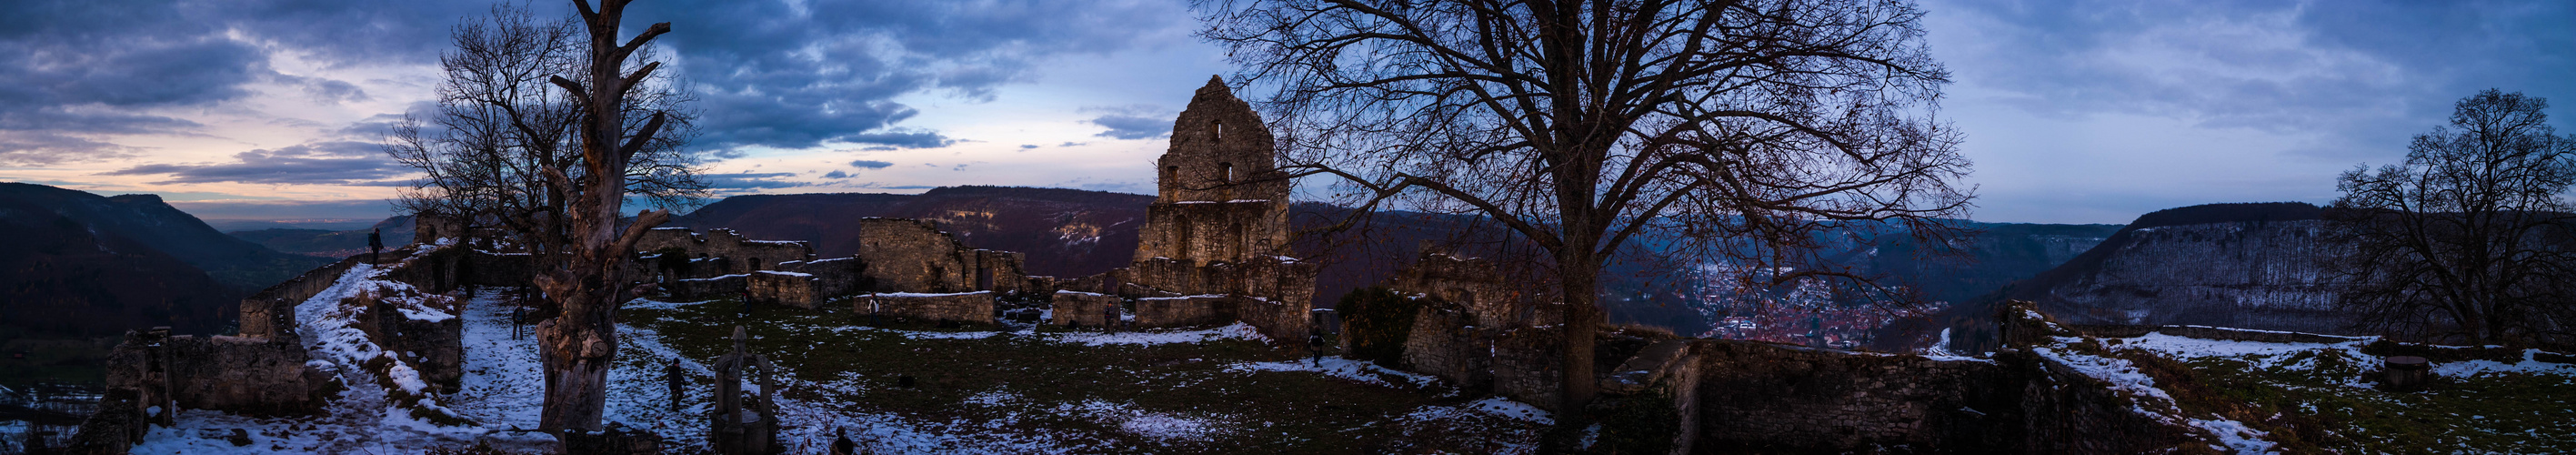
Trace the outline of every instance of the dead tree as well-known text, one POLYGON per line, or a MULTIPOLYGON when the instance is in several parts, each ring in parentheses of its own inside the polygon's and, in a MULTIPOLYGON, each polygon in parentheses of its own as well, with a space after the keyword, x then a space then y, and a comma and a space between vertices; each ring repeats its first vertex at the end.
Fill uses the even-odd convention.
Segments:
POLYGON ((1650 237, 1661 250, 1697 263, 1730 262, 1749 279, 1779 283, 1818 280, 1872 290, 1872 277, 1824 259, 1815 234, 1831 229, 1876 226, 1907 231, 1938 245, 1957 232, 1937 219, 1963 217, 1971 191, 1953 186, 1970 168, 1957 149, 1960 136, 1931 116, 1948 74, 1923 46, 1922 12, 1906 0, 1633 0, 1594 2, 1480 0, 1200 0, 1209 27, 1201 36, 1228 45, 1240 85, 1276 87, 1276 95, 1259 104, 1283 138, 1280 179, 1329 175, 1339 202, 1369 210, 1385 207, 1483 216, 1542 250, 1565 306, 1564 410, 1582 410, 1596 393, 1592 341, 1603 319, 1598 302, 1600 272, 1628 244, 1650 237))
POLYGON ((2414 137, 2404 164, 2352 169, 2339 176, 2338 188, 2345 194, 2334 202, 2328 216, 2337 223, 2334 239, 2352 249, 2329 263, 2351 287, 2338 295, 2339 304, 2358 317, 2360 328, 2393 334, 2445 338, 2473 343, 2569 343, 2576 312, 2576 244, 2576 208, 2561 196, 2576 183, 2576 135, 2559 136, 2547 122, 2545 99, 2490 89, 2457 102, 2450 125, 2414 137))
MULTIPOLYGON (((584 108, 549 80, 562 75, 587 79, 586 43, 578 22, 572 20, 540 21, 525 7, 503 4, 494 6, 486 17, 457 26, 450 34, 456 48, 440 56, 443 79, 435 106, 423 115, 405 115, 385 141, 387 155, 424 174, 396 200, 399 208, 408 213, 445 216, 471 224, 500 228, 502 247, 532 254, 540 268, 553 268, 569 258, 570 228, 564 213, 570 199, 547 182, 543 170, 580 167, 579 136, 584 108)), ((664 129, 626 165, 628 187, 651 204, 666 208, 685 207, 706 195, 705 185, 696 178, 695 159, 684 149, 693 131, 693 118, 683 106, 693 98, 662 76, 649 76, 626 102, 624 117, 641 120, 659 114, 667 118, 664 129)))
POLYGON ((597 10, 586 0, 574 1, 588 32, 590 45, 582 60, 588 64, 587 81, 576 81, 559 76, 550 78, 581 110, 577 133, 579 148, 578 167, 550 167, 539 170, 552 190, 569 197, 564 212, 568 228, 567 261, 535 278, 536 285, 558 306, 556 314, 537 326, 547 388, 539 428, 550 431, 574 430, 599 431, 606 398, 606 377, 618 348, 615 332, 615 308, 631 297, 621 278, 634 244, 646 231, 670 219, 669 209, 641 211, 623 230, 618 230, 632 158, 647 148, 668 122, 667 114, 654 114, 641 126, 630 130, 625 121, 630 92, 657 69, 660 62, 648 62, 628 73, 624 64, 652 39, 670 31, 669 23, 657 23, 620 45, 619 26, 627 0, 601 0, 597 10))

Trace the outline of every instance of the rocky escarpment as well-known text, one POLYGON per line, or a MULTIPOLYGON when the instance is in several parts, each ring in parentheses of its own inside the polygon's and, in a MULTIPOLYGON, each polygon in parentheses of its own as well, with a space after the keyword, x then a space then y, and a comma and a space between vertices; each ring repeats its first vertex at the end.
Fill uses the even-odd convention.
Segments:
POLYGON ((2167 325, 2199 325, 2324 333, 2346 333, 2348 321, 2334 309, 2336 286, 2323 261, 2339 248, 2326 240, 2328 225, 2320 217, 2323 209, 2304 203, 2271 203, 2263 204, 2217 204, 2177 208, 2147 214, 2083 255, 2013 286, 2005 296, 2038 302, 2042 310, 2076 324, 2167 325))

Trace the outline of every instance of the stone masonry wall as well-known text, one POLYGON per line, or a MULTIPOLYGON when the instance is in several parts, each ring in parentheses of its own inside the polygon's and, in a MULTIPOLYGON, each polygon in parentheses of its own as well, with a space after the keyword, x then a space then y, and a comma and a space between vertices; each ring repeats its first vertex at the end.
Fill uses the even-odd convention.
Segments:
POLYGON ((1201 327, 1223 325, 1236 321, 1236 303, 1234 298, 1222 296, 1200 295, 1181 297, 1149 297, 1135 300, 1136 325, 1141 328, 1201 327))
POLYGON ((746 278, 747 293, 752 303, 789 306, 807 309, 814 309, 819 301, 815 276, 807 273, 765 270, 752 273, 746 278))
POLYGON ((988 290, 964 293, 940 294, 920 294, 888 293, 861 295, 852 299, 857 314, 867 314, 871 312, 882 315, 928 321, 952 321, 983 324, 992 324, 996 295, 988 290))
POLYGON ((1480 390, 1490 386, 1492 379, 1492 349, 1484 332, 1473 325, 1474 315, 1454 305, 1434 300, 1424 300, 1414 319, 1414 324, 1405 342, 1399 367, 1406 370, 1433 375, 1471 390, 1480 390))
POLYGON ((1868 451, 1902 446, 1923 450, 1971 453, 2018 452, 2024 449, 2016 438, 1996 438, 2018 433, 2020 414, 2021 375, 1997 363, 1972 361, 1938 361, 1918 356, 1856 354, 1744 341, 1701 340, 1694 347, 1702 356, 1698 392, 1697 453, 1721 453, 1791 451, 1868 451))
POLYGON ((691 257, 717 257, 728 258, 724 274, 741 274, 756 270, 773 270, 778 262, 803 261, 813 258, 811 247, 803 242, 750 240, 730 229, 711 229, 702 235, 683 228, 657 228, 649 231, 635 244, 634 249, 643 252, 651 252, 674 247, 687 251, 691 257))
POLYGON ((1122 300, 1114 296, 1096 293, 1072 291, 1057 291, 1052 295, 1051 309, 1052 319, 1050 323, 1058 326, 1098 328, 1107 326, 1110 316, 1122 300))

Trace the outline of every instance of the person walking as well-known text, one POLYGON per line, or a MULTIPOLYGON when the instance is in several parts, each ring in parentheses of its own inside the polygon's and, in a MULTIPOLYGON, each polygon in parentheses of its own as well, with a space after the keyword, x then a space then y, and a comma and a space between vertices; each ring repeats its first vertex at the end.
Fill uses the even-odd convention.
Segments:
POLYGON ((685 371, 682 367, 680 359, 674 358, 667 365, 664 371, 669 390, 670 410, 677 411, 682 408, 685 395, 686 382, 685 371))
POLYGON ((383 242, 381 236, 381 227, 371 231, 367 238, 370 249, 369 264, 375 264, 380 263, 380 252, 383 247, 383 242))
POLYGON ((1307 347, 1310 353, 1310 365, 1320 367, 1320 360, 1324 339, 1319 331, 1310 331, 1310 335, 1307 340, 1307 347))

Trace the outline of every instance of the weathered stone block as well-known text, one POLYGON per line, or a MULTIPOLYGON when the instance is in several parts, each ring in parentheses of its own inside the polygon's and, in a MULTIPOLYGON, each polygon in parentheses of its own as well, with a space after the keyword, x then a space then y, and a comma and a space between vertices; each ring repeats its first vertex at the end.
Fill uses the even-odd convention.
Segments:
POLYGON ((819 300, 817 289, 817 281, 813 274, 764 270, 751 273, 746 279, 747 292, 753 303, 790 306, 807 309, 815 308, 819 300))
POLYGON ((1052 319, 1049 323, 1060 326, 1076 326, 1093 328, 1106 327, 1122 300, 1117 297, 1103 294, 1073 291, 1057 291, 1052 297, 1052 319))
POLYGON ((905 318, 929 321, 951 321, 984 324, 992 324, 996 295, 988 290, 963 293, 937 294, 905 293, 882 293, 853 296, 854 310, 860 314, 872 313, 884 316, 905 318))
POLYGON ((1136 326, 1144 328, 1202 327, 1226 325, 1236 321, 1236 299, 1224 296, 1199 295, 1180 297, 1157 297, 1136 299, 1136 326))

